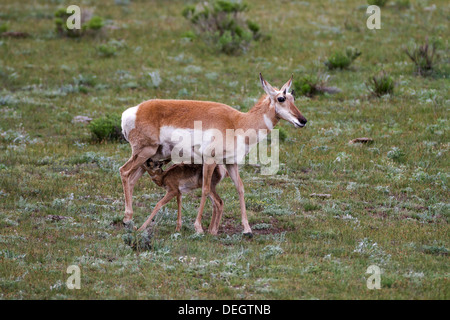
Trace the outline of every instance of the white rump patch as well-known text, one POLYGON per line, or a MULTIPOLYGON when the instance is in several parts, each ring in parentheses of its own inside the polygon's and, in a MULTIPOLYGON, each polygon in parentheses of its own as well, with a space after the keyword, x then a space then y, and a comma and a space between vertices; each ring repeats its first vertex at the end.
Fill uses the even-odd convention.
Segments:
POLYGON ((139 105, 134 107, 129 108, 122 113, 121 123, 122 131, 123 135, 128 142, 128 138, 129 134, 135 127, 136 114, 139 107, 139 105))

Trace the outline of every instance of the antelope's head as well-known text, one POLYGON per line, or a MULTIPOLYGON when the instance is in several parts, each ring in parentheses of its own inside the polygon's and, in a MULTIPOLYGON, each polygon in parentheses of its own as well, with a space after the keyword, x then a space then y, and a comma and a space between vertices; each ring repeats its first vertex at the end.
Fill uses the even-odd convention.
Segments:
POLYGON ((297 108, 294 103, 295 98, 294 97, 293 92, 289 92, 292 82, 293 76, 287 81, 280 90, 278 90, 270 85, 262 76, 260 72, 260 80, 263 88, 265 92, 266 92, 270 99, 271 106, 275 108, 275 112, 277 117, 285 120, 295 125, 295 127, 300 128, 306 126, 307 120, 297 108))

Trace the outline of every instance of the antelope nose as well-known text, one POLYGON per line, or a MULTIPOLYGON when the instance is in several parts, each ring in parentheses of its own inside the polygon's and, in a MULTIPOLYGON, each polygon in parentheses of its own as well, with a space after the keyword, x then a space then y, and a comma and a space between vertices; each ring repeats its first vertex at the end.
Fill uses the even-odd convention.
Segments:
POLYGON ((303 117, 301 117, 298 119, 301 124, 304 125, 307 123, 307 119, 303 117))

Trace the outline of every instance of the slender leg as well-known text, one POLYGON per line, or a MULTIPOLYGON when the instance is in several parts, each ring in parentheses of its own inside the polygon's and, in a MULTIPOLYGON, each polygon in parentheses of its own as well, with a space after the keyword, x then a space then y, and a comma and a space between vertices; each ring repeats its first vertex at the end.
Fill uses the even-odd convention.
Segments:
POLYGON ((174 197, 178 194, 174 192, 168 192, 156 205, 154 209, 149 217, 144 223, 138 230, 139 231, 145 230, 145 228, 149 225, 156 214, 160 209, 174 197))
POLYGON ((244 187, 241 179, 239 175, 238 166, 237 164, 227 164, 226 167, 230 177, 234 183, 239 195, 240 206, 242 218, 242 223, 244 228, 244 232, 243 232, 245 235, 252 236, 252 231, 249 225, 247 216, 246 211, 244 195, 244 187))
POLYGON ((144 172, 141 166, 145 161, 156 153, 158 147, 147 147, 142 149, 137 152, 133 152, 132 156, 120 169, 120 173, 122 181, 124 191, 125 203, 125 215, 123 221, 124 223, 128 222, 132 220, 133 213, 132 204, 132 196, 134 187, 139 178, 141 177, 144 172))
POLYGON ((180 193, 177 194, 178 213, 177 218, 177 222, 176 231, 180 231, 181 230, 182 222, 181 214, 182 208, 182 194, 180 193))
POLYGON ((212 188, 211 193, 212 197, 214 198, 215 208, 209 229, 209 232, 213 235, 217 235, 223 213, 223 201, 219 196, 215 190, 215 188, 212 188))
POLYGON ((212 202, 213 206, 213 213, 211 219, 210 225, 208 230, 211 234, 212 229, 212 226, 215 225, 215 222, 219 213, 218 212, 219 209, 218 204, 215 197, 213 196, 213 192, 212 189, 209 197, 212 202))
POLYGON ((206 200, 206 197, 208 197, 210 193, 211 180, 216 164, 204 164, 203 167, 203 175, 202 192, 202 196, 198 213, 197 217, 194 224, 197 233, 203 233, 201 222, 203 212, 206 200))

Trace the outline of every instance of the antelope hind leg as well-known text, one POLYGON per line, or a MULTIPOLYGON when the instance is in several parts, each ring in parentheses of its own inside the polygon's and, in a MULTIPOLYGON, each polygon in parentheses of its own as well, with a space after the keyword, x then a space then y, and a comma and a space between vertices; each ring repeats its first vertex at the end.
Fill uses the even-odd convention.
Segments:
POLYGON ((197 233, 203 233, 203 229, 201 223, 202 216, 206 200, 206 196, 207 197, 210 195, 211 187, 211 182, 213 173, 216 166, 216 164, 204 164, 202 169, 203 171, 202 195, 202 196, 198 213, 197 217, 194 224, 197 233))

